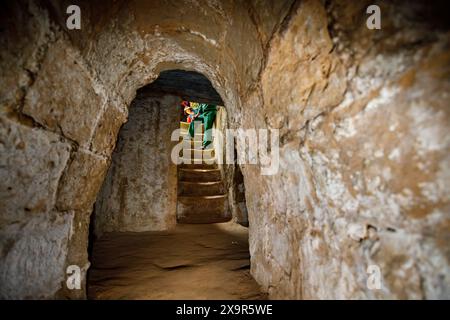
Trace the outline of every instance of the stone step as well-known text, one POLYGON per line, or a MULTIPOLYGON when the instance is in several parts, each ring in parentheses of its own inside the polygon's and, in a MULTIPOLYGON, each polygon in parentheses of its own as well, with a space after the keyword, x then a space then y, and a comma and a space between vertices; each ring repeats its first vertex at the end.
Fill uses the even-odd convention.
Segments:
MULTIPOLYGON (((189 136, 189 132, 184 130, 180 130, 180 138, 187 137, 189 141, 190 140, 192 139, 190 135, 189 136)), ((194 138, 197 139, 198 139, 202 140, 203 138, 203 133, 195 132, 194 134, 194 138)))
POLYGON ((177 213, 177 221, 180 223, 213 223, 229 221, 231 219, 231 215, 228 209, 227 195, 215 195, 213 196, 178 196, 177 213))
POLYGON ((219 169, 200 169, 194 168, 196 169, 188 168, 179 168, 178 172, 179 176, 179 181, 202 182, 214 182, 221 181, 221 173, 219 169))
POLYGON ((197 137, 194 141, 194 139, 190 140, 185 140, 181 139, 180 138, 179 143, 181 143, 181 147, 184 149, 200 149, 202 148, 203 140, 201 139, 197 139, 197 137))
POLYGON ((215 154, 214 149, 208 149, 204 150, 198 149, 182 149, 180 153, 180 156, 184 158, 199 159, 211 159, 215 157, 215 154))
POLYGON ((208 149, 204 150, 198 149, 191 149, 188 148, 180 150, 179 156, 182 162, 187 164, 198 163, 204 163, 202 162, 211 163, 216 162, 215 159, 215 153, 214 149, 208 149))
POLYGON ((202 148, 184 148, 186 149, 182 149, 182 151, 185 151, 197 154, 214 154, 214 148, 200 149, 202 148))
POLYGON ((180 157, 179 160, 183 162, 179 165, 215 165, 216 168, 217 166, 217 159, 214 157, 209 159, 201 158, 188 158, 180 157))
POLYGON ((178 185, 178 194, 181 196, 205 196, 222 195, 225 193, 225 189, 224 185, 222 181, 212 182, 198 182, 180 181, 178 185))
MULTIPOLYGON (((188 131, 190 124, 186 122, 180 122, 180 129, 187 131, 188 131)), ((199 127, 202 131, 203 133, 204 127, 203 123, 202 123, 198 125, 200 126, 199 127)))
POLYGON ((231 215, 227 214, 222 214, 218 215, 214 213, 203 214, 187 213, 176 217, 178 218, 177 219, 177 223, 182 224, 207 224, 220 223, 227 222, 231 220, 231 215))
MULTIPOLYGON (((186 149, 201 149, 203 141, 203 139, 199 139, 195 138, 195 139, 190 140, 192 139, 185 140, 181 139, 178 141, 182 142, 183 141, 182 147, 186 149)), ((206 149, 208 150, 212 150, 216 149, 211 147, 211 149, 206 149)), ((214 139, 213 140, 214 142, 214 139)))
POLYGON ((183 163, 178 166, 179 169, 218 169, 218 165, 217 163, 211 164, 202 163, 198 164, 187 164, 183 163))

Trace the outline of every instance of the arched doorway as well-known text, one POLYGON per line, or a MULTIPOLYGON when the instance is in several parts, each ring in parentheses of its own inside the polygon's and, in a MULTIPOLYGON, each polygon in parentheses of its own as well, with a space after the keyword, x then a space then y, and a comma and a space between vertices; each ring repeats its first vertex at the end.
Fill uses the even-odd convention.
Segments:
MULTIPOLYGON (((130 107, 128 120, 120 130, 111 165, 97 199, 91 222, 91 267, 88 277, 88 296, 93 299, 126 297, 139 299, 154 298, 223 298, 237 299, 263 297, 249 272, 250 267, 248 243, 248 230, 235 222, 242 219, 241 215, 232 221, 233 210, 246 205, 233 189, 236 183, 242 193, 243 181, 234 175, 234 164, 228 165, 209 163, 176 164, 172 158, 173 149, 180 141, 173 141, 173 133, 181 128, 181 141, 184 134, 180 102, 184 99, 218 106, 215 128, 224 131, 227 126, 225 109, 222 100, 206 77, 196 72, 179 70, 163 71, 156 81, 138 90, 130 107), (195 287, 193 283, 208 279, 202 286, 195 287), (238 284, 232 279, 236 277, 240 278, 238 284)), ((194 162, 198 151, 205 151, 191 149, 194 162)), ((185 158, 185 148, 179 156, 185 158)))

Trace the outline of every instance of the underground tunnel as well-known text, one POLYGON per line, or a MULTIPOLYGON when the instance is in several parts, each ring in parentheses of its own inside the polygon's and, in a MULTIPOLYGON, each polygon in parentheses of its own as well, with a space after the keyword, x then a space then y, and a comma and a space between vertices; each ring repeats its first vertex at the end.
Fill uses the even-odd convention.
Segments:
MULTIPOLYGON (((249 273, 248 231, 242 225, 248 224, 244 199, 244 188, 242 176, 234 164, 225 167, 217 164, 195 163, 182 163, 178 165, 170 160, 175 142, 171 140, 173 132, 186 124, 180 111, 180 102, 188 100, 217 106, 216 129, 225 130, 226 114, 222 100, 207 78, 199 73, 180 70, 162 71, 155 81, 139 90, 131 103, 127 121, 120 130, 110 166, 97 198, 91 218, 90 227, 91 264, 87 278, 88 299, 263 299, 264 295, 249 273), (226 223, 234 217, 234 224, 226 223)), ((217 144, 209 151, 197 154, 190 144, 176 156, 187 162, 212 157, 217 144)), ((181 131, 180 138, 186 134, 181 131)))
POLYGON ((445 2, 313 0, 187 1, 183 4, 162 0, 76 1, 76 11, 67 0, 20 0, 3 2, 0 11, 0 299, 442 299, 450 299, 450 114, 449 103, 450 73, 449 28, 445 2), (204 120, 196 127, 188 122, 182 102, 195 103, 195 115, 204 120), (189 155, 194 163, 177 162, 189 155), (212 136, 204 129, 211 125, 212 136))

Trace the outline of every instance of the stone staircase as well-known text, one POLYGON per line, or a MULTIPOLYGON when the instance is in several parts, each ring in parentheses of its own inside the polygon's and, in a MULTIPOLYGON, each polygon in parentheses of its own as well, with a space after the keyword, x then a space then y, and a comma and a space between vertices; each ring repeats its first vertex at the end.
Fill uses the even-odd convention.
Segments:
MULTIPOLYGON (((200 132, 195 134, 194 139, 185 140, 185 147, 180 155, 184 162, 178 166, 178 186, 177 219, 178 223, 192 224, 205 223, 216 223, 229 221, 231 217, 228 206, 228 200, 221 172, 216 162, 214 164, 215 152, 213 148, 206 150, 201 150, 201 146, 203 138, 203 124, 200 132)), ((188 135, 188 131, 189 124, 181 121, 180 126, 181 131, 180 138, 182 139, 188 135)))

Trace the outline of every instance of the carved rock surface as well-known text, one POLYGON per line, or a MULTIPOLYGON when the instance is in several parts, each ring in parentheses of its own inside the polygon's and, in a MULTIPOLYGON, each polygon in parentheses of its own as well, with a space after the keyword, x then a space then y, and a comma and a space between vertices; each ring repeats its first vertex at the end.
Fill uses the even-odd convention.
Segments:
POLYGON ((78 1, 82 14, 82 30, 66 30, 66 2, 21 0, 6 4, 0 13, 0 294, 1 298, 85 298, 85 290, 74 292, 64 290, 67 264, 78 263, 85 273, 88 267, 87 254, 89 218, 93 208, 106 214, 95 223, 98 231, 163 230, 173 225, 173 218, 157 215, 176 206, 176 175, 168 158, 172 116, 170 107, 180 102, 172 96, 150 102, 151 110, 135 99, 137 90, 155 80, 161 71, 178 69, 196 71, 207 76, 227 107, 227 125, 233 129, 279 129, 280 159, 277 174, 264 176, 259 165, 241 164, 242 177, 235 183, 227 183, 230 206, 235 215, 248 214, 251 273, 271 298, 320 299, 450 299, 450 110, 448 106, 450 87, 450 64, 448 12, 440 3, 396 1, 381 3, 382 29, 368 30, 366 8, 372 1, 319 0, 291 1, 185 1, 183 5, 166 1, 78 1), (381 289, 368 288, 369 270, 379 270, 381 289), (144 119, 152 119, 153 136, 144 135, 150 124, 144 119), (141 123, 130 131, 125 121, 141 123), (127 152, 115 157, 112 150, 127 152))

